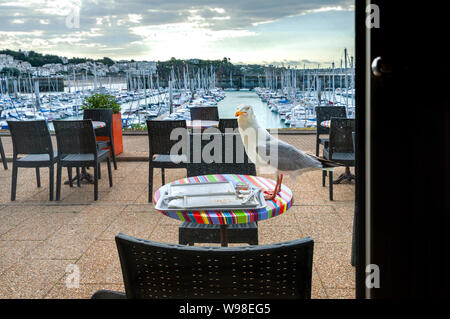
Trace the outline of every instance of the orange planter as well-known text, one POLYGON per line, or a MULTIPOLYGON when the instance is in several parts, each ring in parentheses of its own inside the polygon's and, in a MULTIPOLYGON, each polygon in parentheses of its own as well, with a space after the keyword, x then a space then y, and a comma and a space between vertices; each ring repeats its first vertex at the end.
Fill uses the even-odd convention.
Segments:
MULTIPOLYGON (((115 150, 115 155, 118 155, 123 152, 123 144, 122 129, 121 114, 119 113, 117 114, 113 114, 113 120, 112 127, 113 135, 115 150)), ((109 140, 109 137, 100 136, 96 137, 97 141, 102 141, 109 140)))

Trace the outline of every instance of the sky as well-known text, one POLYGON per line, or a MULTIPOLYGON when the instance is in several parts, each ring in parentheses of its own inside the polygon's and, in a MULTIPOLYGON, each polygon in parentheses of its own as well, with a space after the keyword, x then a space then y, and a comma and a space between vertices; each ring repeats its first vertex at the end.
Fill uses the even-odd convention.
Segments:
POLYGON ((215 59, 230 58, 232 63, 282 64, 294 66, 327 66, 334 61, 338 67, 347 47, 350 56, 354 54, 354 0, 248 0, 244 1, 226 0, 95 0, 0 0, 0 49, 27 50, 69 57, 79 57, 146 60, 150 61, 167 60, 173 57, 181 59, 215 59))

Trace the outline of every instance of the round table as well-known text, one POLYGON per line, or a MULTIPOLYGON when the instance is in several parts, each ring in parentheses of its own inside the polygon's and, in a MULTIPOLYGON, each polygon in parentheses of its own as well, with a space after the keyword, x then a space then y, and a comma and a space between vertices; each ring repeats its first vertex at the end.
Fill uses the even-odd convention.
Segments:
POLYGON ((192 129, 203 129, 211 127, 218 127, 219 123, 219 121, 203 120, 186 120, 186 127, 192 129))
MULTIPOLYGON (((240 224, 265 220, 281 215, 291 207, 293 199, 292 191, 286 186, 282 185, 281 190, 274 200, 266 201, 266 207, 258 210, 253 209, 237 210, 206 210, 184 211, 158 211, 166 216, 183 221, 202 224, 216 224, 220 225, 221 237, 221 246, 228 246, 227 233, 227 225, 234 224, 240 224)), ((274 180, 262 177, 245 175, 231 174, 217 174, 213 175, 207 175, 191 177, 180 179, 173 182, 170 184, 177 184, 224 181, 231 181, 233 185, 243 182, 254 187, 260 188, 263 190, 273 190, 276 183, 274 180)), ((165 184, 154 193, 153 200, 155 205, 165 191, 169 184, 165 184)))
POLYGON ((92 121, 93 126, 94 130, 97 129, 104 128, 106 125, 106 123, 101 121, 92 121))

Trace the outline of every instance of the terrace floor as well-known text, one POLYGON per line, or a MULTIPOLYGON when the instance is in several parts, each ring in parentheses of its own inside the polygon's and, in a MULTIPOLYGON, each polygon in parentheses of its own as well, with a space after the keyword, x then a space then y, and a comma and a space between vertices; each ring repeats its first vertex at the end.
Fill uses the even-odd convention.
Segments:
MULTIPOLYGON (((16 202, 10 202, 11 172, 11 162, 7 171, 0 169, 0 298, 88 298, 98 289, 124 290, 119 260, 113 236, 120 232, 141 238, 170 243, 178 243, 178 226, 180 222, 161 215, 147 201, 148 163, 143 161, 119 161, 117 171, 113 171, 114 186, 109 189, 106 167, 102 166, 102 178, 99 183, 99 201, 93 201, 93 186, 84 184, 79 188, 66 185, 62 187, 62 197, 60 202, 48 202, 48 169, 41 169, 41 188, 37 188, 34 169, 19 169, 17 195, 16 202), (71 264, 79 266, 80 276, 79 288, 67 288, 66 281, 68 274, 72 273, 71 264)), ((329 201, 328 188, 321 185, 321 172, 309 172, 297 178, 296 182, 287 177, 284 182, 294 192, 294 203, 291 209, 282 215, 259 223, 259 241, 261 245, 311 236, 315 240, 312 286, 312 298, 354 298, 354 268, 350 265, 354 200, 354 184, 341 184, 334 187, 334 201, 329 201)), ((147 135, 139 136, 124 136, 124 153, 120 157, 138 159, 147 155, 148 148, 147 135)), ((315 135, 280 135, 280 138, 310 153, 314 153, 315 135)), ((185 170, 166 170, 166 182, 185 177, 185 170)), ((12 153, 10 137, 1 136, 7 157, 12 153)), ((161 179, 159 170, 155 170, 154 189, 160 187, 161 179)), ((336 176, 343 172, 344 168, 338 168, 336 176)), ((63 180, 67 179, 67 171, 63 171, 63 180)))

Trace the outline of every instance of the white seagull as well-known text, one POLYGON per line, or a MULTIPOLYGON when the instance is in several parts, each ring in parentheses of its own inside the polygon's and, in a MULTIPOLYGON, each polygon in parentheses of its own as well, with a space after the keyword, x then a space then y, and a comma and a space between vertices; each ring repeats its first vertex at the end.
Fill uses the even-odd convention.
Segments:
POLYGON ((288 174, 293 178, 304 172, 312 170, 333 170, 333 167, 340 166, 338 163, 326 160, 306 153, 285 142, 278 139, 269 134, 266 129, 260 126, 255 116, 252 106, 248 105, 243 105, 238 107, 238 111, 234 115, 238 118, 238 129, 248 156, 256 166, 265 167, 269 166, 276 170, 277 174, 277 180, 276 185, 273 191, 266 191, 265 200, 273 200, 281 190, 281 183, 283 178, 283 174, 288 174))

